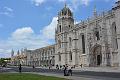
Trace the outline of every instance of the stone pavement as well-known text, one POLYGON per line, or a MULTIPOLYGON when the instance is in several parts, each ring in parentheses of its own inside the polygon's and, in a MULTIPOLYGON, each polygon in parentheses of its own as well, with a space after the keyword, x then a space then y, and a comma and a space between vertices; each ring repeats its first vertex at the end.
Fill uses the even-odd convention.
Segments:
MULTIPOLYGON (((50 73, 44 72, 46 73, 38 72, 23 72, 25 73, 29 73, 43 75, 48 76, 52 76, 56 77, 65 78, 68 80, 120 80, 119 78, 114 78, 108 77, 104 76, 106 77, 99 76, 95 76, 83 75, 77 75, 73 74, 73 76, 64 76, 63 73, 57 73, 59 74, 55 73, 50 73)), ((94 70, 99 71, 101 69, 103 68, 98 67, 100 68, 96 67, 98 68, 94 67, 89 67, 88 70, 90 69, 96 71, 94 70)), ((80 69, 81 68, 77 68, 73 71, 79 71, 80 69)), ((10 71, 10 73, 17 73, 19 72, 10 71)), ((106 68, 108 69, 104 68, 105 70, 110 69, 112 68, 106 68)), ((87 69, 87 67, 81 69, 83 69, 83 70, 87 69)), ((31 68, 33 67, 28 67, 31 68)), ((113 67, 112 69, 114 70, 113 67)), ((116 70, 116 69, 115 68, 115 70, 116 70)))
POLYGON ((84 71, 89 71, 102 72, 119 72, 120 74, 120 67, 87 67, 79 68, 81 67, 76 67, 76 68, 72 70, 77 71, 77 70, 84 71))
MULTIPOLYGON (((120 67, 81 67, 83 68, 79 67, 75 67, 77 68, 73 68, 74 73, 75 72, 82 71, 88 71, 101 72, 119 72, 120 74, 120 67)), ((36 67, 39 68, 43 68, 48 69, 48 67, 36 67)), ((50 68, 53 69, 57 69, 54 67, 50 68)))

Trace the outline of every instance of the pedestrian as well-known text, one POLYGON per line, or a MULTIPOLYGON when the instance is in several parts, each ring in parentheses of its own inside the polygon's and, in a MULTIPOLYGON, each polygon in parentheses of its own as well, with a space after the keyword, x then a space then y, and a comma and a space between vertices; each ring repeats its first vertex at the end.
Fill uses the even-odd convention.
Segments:
POLYGON ((59 70, 59 65, 57 69, 59 70))
POLYGON ((34 73, 35 66, 33 64, 32 68, 33 66, 33 71, 34 73))
POLYGON ((59 65, 57 63, 56 67, 59 71, 59 65))
POLYGON ((67 67, 65 65, 64 70, 64 76, 67 76, 67 67))
POLYGON ((33 64, 33 69, 35 69, 35 66, 33 64))
POLYGON ((49 65, 49 70, 51 67, 51 65, 49 65))
POLYGON ((62 67, 62 65, 60 65, 60 70, 62 67))
POLYGON ((82 64, 80 65, 81 67, 82 69, 82 64))
POLYGON ((21 74, 22 67, 20 63, 19 67, 19 71, 21 74))
POLYGON ((70 67, 69 71, 68 69, 68 74, 72 76, 72 67, 70 67))
POLYGON ((56 66, 56 70, 58 67, 58 63, 56 66))

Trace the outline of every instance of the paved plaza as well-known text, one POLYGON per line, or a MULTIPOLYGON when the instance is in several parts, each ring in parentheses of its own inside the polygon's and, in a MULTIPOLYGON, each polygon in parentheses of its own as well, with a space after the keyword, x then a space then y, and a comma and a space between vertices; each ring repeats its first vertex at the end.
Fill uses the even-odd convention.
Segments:
MULTIPOLYGON (((73 68, 73 71, 77 72, 78 71, 88 71, 101 72, 116 72, 117 73, 118 72, 119 74, 120 70, 120 67, 81 67, 83 68, 79 67, 75 67, 77 68, 73 68)), ((38 68, 49 69, 49 67, 36 67, 38 68)), ((52 67, 51 69, 56 69, 56 67, 52 67)))
POLYGON ((76 70, 87 71, 89 71, 102 72, 120 72, 120 67, 85 67, 81 68, 79 67, 72 70, 76 70))
MULTIPOLYGON (((110 67, 87 67, 79 68, 81 67, 73 69, 73 76, 64 76, 63 74, 63 70, 61 69, 58 70, 53 67, 52 69, 48 69, 46 66, 46 68, 44 67, 37 67, 34 69, 31 67, 24 66, 24 68, 22 65, 22 72, 27 73, 37 74, 41 75, 52 76, 63 78, 65 78, 71 80, 120 80, 120 75, 119 77, 120 73, 120 68, 110 67)), ((3 71, 3 73, 5 72, 9 73, 7 72, 12 73, 18 73, 18 67, 12 66, 13 67, 1 68, 0 69, 1 74, 3 71)))

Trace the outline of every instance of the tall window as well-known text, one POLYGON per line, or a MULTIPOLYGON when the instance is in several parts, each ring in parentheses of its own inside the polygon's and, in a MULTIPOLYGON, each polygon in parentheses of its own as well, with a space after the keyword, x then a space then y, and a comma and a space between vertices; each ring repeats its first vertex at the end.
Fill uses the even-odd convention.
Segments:
POLYGON ((73 46, 72 45, 72 40, 70 36, 69 38, 69 47, 73 46))
POLYGON ((97 40, 100 40, 99 31, 96 31, 95 33, 97 40))
POLYGON ((118 49, 118 48, 117 35, 116 24, 117 23, 113 22, 112 27, 112 35, 113 45, 114 49, 118 49))
POLYGON ((61 42, 62 41, 58 40, 58 48, 61 48, 61 42))
POLYGON ((59 57, 59 61, 61 61, 61 56, 60 52, 58 53, 59 57))
POLYGON ((72 52, 70 52, 69 57, 70 61, 72 61, 72 52))
POLYGON ((83 55, 85 52, 85 37, 83 33, 82 35, 82 45, 83 55))
POLYGON ((70 24, 69 27, 70 28, 71 28, 70 24))
POLYGON ((61 33, 61 25, 59 25, 59 29, 61 33))

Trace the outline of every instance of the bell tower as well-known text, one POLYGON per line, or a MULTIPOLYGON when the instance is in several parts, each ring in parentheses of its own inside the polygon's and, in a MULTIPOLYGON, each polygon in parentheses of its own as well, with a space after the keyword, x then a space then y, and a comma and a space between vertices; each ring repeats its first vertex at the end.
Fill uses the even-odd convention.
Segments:
POLYGON ((65 4, 63 9, 58 12, 58 20, 57 27, 55 33, 56 47, 56 51, 57 49, 56 53, 58 54, 57 57, 57 62, 56 63, 60 64, 58 65, 63 65, 67 64, 68 61, 67 56, 68 56, 67 53, 67 32, 71 30, 74 26, 74 23, 73 14, 69 8, 68 8, 66 4, 65 4))
POLYGON ((68 8, 66 4, 65 4, 63 9, 59 12, 58 13, 58 20, 57 29, 57 33, 61 33, 69 31, 70 29, 74 27, 74 23, 73 14, 69 8, 68 8))

